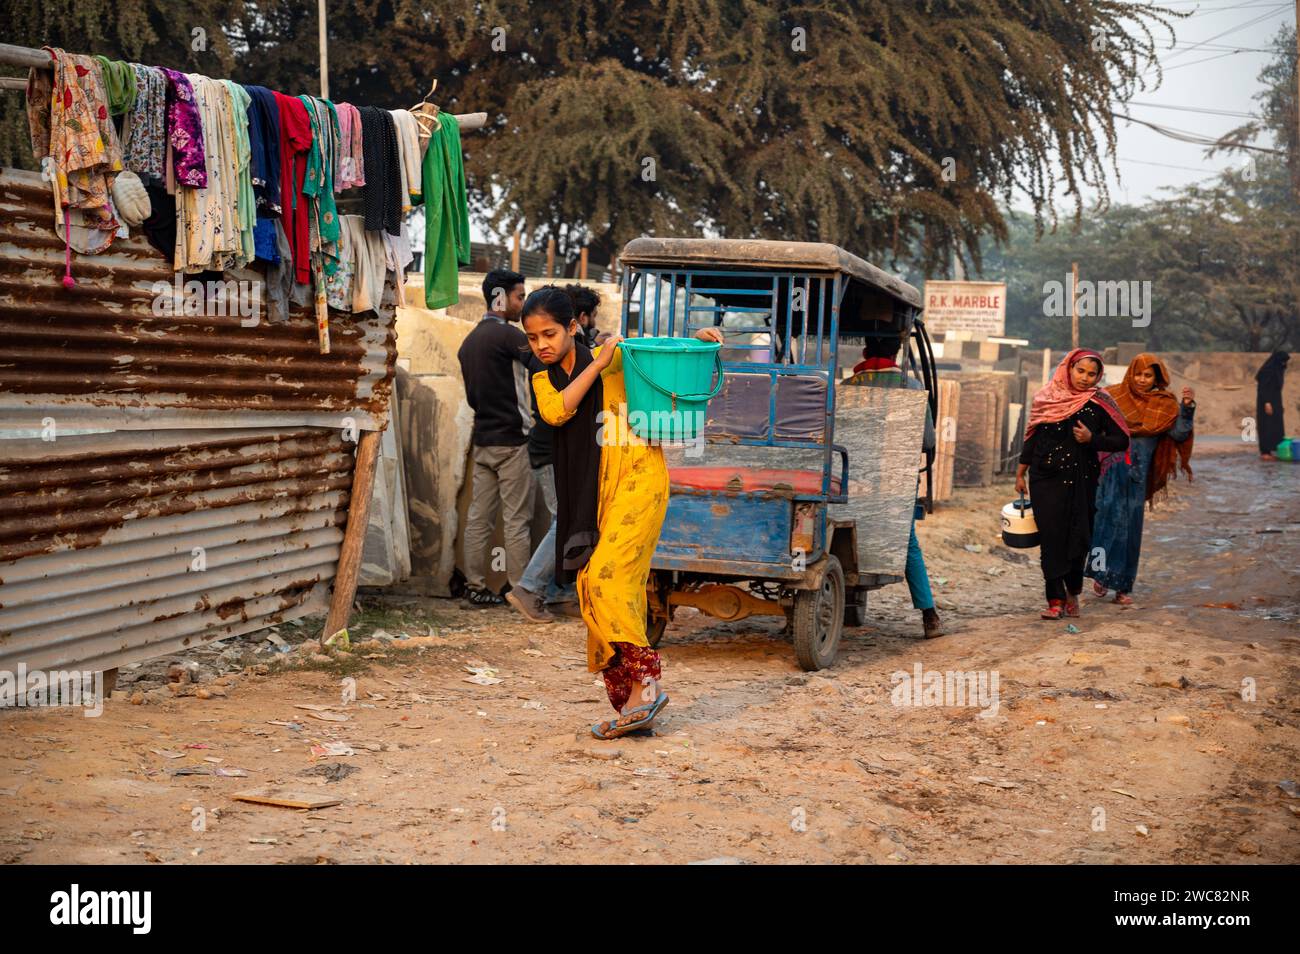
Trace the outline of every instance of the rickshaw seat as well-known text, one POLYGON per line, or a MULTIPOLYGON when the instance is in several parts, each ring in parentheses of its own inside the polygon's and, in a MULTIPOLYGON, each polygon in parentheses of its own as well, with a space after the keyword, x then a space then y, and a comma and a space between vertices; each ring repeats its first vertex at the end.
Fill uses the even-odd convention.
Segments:
MULTIPOLYGON (((729 467, 682 466, 669 468, 671 486, 693 489, 742 492, 782 491, 797 494, 821 494, 823 473, 819 470, 803 470, 729 467)), ((832 475, 829 492, 833 495, 840 494, 840 479, 832 475)))

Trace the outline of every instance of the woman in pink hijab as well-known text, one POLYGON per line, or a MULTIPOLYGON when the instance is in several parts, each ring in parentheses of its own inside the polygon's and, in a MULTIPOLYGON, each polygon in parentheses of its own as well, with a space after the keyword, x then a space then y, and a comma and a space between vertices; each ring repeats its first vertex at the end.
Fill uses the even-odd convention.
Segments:
POLYGON ((1063 359, 1049 382, 1034 395, 1016 479, 1017 491, 1031 495, 1033 513, 1039 530, 1041 565, 1046 584, 1047 607, 1041 618, 1052 620, 1079 616, 1079 596, 1091 544, 1098 481, 1111 462, 1129 446, 1129 430, 1124 416, 1109 393, 1099 387, 1103 371, 1102 357, 1095 351, 1076 348, 1063 359))

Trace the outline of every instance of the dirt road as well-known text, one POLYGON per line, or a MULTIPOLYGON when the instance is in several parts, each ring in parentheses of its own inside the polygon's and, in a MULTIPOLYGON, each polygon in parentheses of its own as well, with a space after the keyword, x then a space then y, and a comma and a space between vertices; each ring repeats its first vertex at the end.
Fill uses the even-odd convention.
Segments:
MULTIPOLYGON (((143 705, 114 698, 97 719, 69 709, 0 713, 0 859, 10 863, 413 862, 850 862, 1269 862, 1300 862, 1300 804, 1295 788, 1300 757, 1300 466, 1263 466, 1249 455, 1197 451, 1197 480, 1151 516, 1134 608, 1087 600, 1076 631, 1036 619, 1042 592, 1036 553, 1009 552, 997 541, 996 512, 1010 487, 967 492, 918 526, 950 636, 925 642, 902 585, 872 595, 869 626, 848 632, 836 667, 813 676, 799 671, 777 620, 727 624, 681 614, 662 645, 670 703, 655 737, 598 743, 585 730, 607 710, 603 690, 584 668, 581 624, 525 625, 507 610, 464 612, 447 600, 396 601, 369 607, 354 635, 386 631, 342 659, 324 660, 250 641, 195 654, 206 699, 157 688, 166 660, 123 673, 123 697, 140 691, 143 705), (996 705, 894 705, 928 698, 896 691, 919 665, 923 674, 961 671, 997 677, 996 705), (233 801, 232 794, 266 785, 342 800, 337 806, 306 812, 233 801), (312 742, 344 742, 354 755, 312 757, 312 742), (490 667, 500 683, 470 684, 466 667, 490 667), (176 773, 181 767, 200 772, 240 769, 247 777, 176 773), (355 678, 356 702, 343 704, 340 683, 355 678)), ((292 644, 307 638, 307 628, 282 627, 277 634, 292 644)))

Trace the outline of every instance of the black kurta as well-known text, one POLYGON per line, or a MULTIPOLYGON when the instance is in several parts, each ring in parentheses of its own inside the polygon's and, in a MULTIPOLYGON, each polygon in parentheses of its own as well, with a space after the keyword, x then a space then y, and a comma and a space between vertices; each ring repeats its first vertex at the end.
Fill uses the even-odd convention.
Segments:
POLYGON ((1128 447, 1128 437, 1107 412, 1093 400, 1066 421, 1039 425, 1025 442, 1019 463, 1030 465, 1028 474, 1033 512, 1039 533, 1042 571, 1045 579, 1053 580, 1082 569, 1089 551, 1096 508, 1095 500, 1100 471, 1098 452, 1122 451, 1128 447), (1090 444, 1079 444, 1073 437, 1073 425, 1080 420, 1093 434, 1090 444))
POLYGON ((1274 353, 1257 372, 1257 404, 1256 417, 1259 450, 1261 454, 1272 454, 1285 436, 1283 397, 1283 385, 1287 363, 1285 354, 1274 353), (1268 415, 1265 411, 1265 403, 1271 405, 1273 413, 1268 415))

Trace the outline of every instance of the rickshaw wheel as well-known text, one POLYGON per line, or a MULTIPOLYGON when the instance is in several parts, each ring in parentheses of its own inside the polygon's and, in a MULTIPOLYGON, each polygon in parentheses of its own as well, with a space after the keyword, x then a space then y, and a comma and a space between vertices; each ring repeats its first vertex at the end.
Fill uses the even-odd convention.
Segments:
MULTIPOLYGON (((654 613, 652 608, 648 605, 646 616, 646 628, 647 642, 651 648, 656 648, 664 634, 673 614, 674 607, 668 606, 666 615, 658 618, 654 613)), ((670 577, 661 573, 651 573, 650 584, 656 591, 663 602, 667 603, 669 592, 671 588, 670 577)))
POLYGON ((656 648, 665 633, 669 621, 666 619, 656 619, 647 613, 647 640, 651 648, 656 648))
POLYGON ((867 620, 867 606, 869 589, 864 588, 855 588, 847 592, 844 615, 844 625, 851 627, 861 627, 865 625, 867 620))
POLYGON ((835 658, 842 633, 845 605, 845 584, 840 561, 832 555, 827 557, 828 563, 823 575, 821 584, 816 590, 796 592, 792 618, 793 640, 797 659, 803 671, 816 671, 830 666, 835 658))

